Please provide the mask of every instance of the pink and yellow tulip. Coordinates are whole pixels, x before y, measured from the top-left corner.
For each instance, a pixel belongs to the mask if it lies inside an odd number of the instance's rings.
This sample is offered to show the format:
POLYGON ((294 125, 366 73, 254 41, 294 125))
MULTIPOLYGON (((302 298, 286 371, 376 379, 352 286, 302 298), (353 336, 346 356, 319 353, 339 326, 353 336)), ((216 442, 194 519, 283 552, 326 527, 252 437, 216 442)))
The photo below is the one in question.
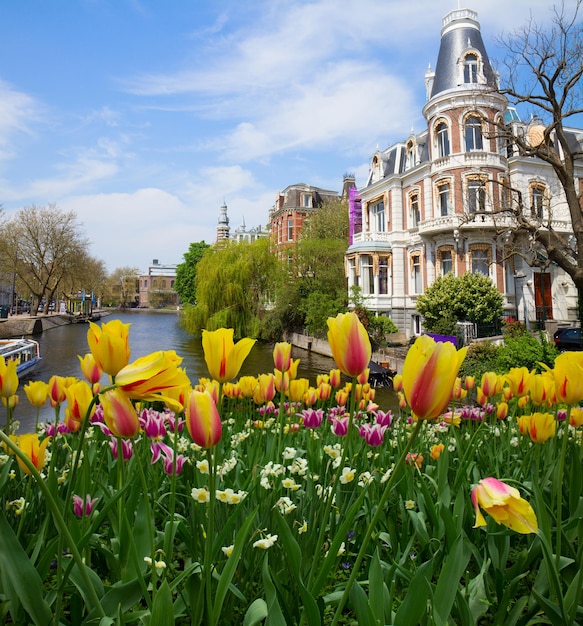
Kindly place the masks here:
POLYGON ((472 490, 471 497, 476 516, 475 528, 487 525, 486 521, 480 509, 482 509, 492 517, 497 523, 502 524, 521 534, 535 533, 539 530, 536 515, 529 503, 521 497, 518 490, 495 478, 489 477, 481 480, 472 490))
POLYGON ((112 320, 100 326, 92 322, 89 323, 89 329, 87 333, 87 340, 89 348, 99 369, 108 374, 115 377, 120 370, 128 364, 130 358, 129 335, 129 330, 130 324, 125 324, 118 320, 112 320))
POLYGON ((119 389, 111 389, 100 394, 100 401, 103 408, 104 421, 114 436, 118 437, 129 438, 134 437, 139 432, 140 426, 138 416, 136 409, 129 398, 119 389))
POLYGON ((189 433, 194 442, 201 447, 207 449, 213 447, 220 441, 222 434, 222 425, 219 413, 216 405, 209 392, 193 390, 188 398, 185 410, 185 415, 186 425, 189 433))
POLYGON ((402 372, 404 393, 408 403, 416 419, 434 419, 445 411, 451 399, 453 387, 461 365, 466 355, 467 348, 458 349, 450 342, 437 342, 432 338, 426 335, 421 335, 415 342, 409 350, 405 359, 402 372))
POLYGON ((371 343, 366 330, 354 312, 339 314, 334 318, 328 318, 327 322, 328 328, 328 339, 334 360, 339 369, 346 375, 352 377, 357 377, 367 368, 370 362, 372 353, 371 343))

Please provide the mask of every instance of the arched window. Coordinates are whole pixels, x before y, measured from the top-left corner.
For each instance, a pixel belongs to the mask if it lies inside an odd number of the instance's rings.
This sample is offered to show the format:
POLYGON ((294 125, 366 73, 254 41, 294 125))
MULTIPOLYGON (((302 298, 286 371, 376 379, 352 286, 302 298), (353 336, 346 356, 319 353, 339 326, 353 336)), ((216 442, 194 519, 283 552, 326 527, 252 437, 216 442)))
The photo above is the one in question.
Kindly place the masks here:
POLYGON ((443 180, 445 181, 440 181, 436 184, 437 204, 437 214, 441 216, 446 216, 452 214, 451 184, 449 180, 443 180))
POLYGON ((435 132, 436 136, 438 158, 448 156, 450 153, 450 148, 449 141, 448 128, 445 122, 441 122, 437 124, 435 132))
POLYGON ((410 215, 411 223, 410 221, 411 227, 417 227, 421 218, 420 216, 420 212, 419 193, 416 191, 409 196, 410 215))
POLYGON ((546 186, 540 183, 535 183, 530 186, 531 204, 531 214, 533 218, 543 219, 546 208, 548 204, 547 199, 546 186))
POLYGON ((464 125, 465 137, 465 142, 466 152, 478 150, 483 150, 482 128, 482 124, 479 118, 475 114, 467 117, 464 125))
POLYGON ((415 156, 416 148, 415 144, 413 140, 409 140, 406 145, 406 169, 410 169, 416 165, 416 158, 415 156))
POLYGON ((489 277, 489 271, 491 260, 491 250, 488 246, 481 245, 470 248, 471 268, 472 273, 478 273, 489 277))
POLYGON ((476 54, 470 53, 465 56, 464 61, 464 83, 478 83, 478 58, 476 54))

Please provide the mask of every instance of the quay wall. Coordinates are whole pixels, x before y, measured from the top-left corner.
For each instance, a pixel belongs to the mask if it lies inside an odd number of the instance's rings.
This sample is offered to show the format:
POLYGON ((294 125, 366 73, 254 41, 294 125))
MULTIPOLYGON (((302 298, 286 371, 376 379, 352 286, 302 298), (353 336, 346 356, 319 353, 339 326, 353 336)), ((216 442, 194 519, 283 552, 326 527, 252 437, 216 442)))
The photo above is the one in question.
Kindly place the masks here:
POLYGON ((71 317, 57 314, 52 315, 30 316, 21 316, 19 315, 0 320, 0 339, 12 338, 40 334, 46 330, 59 326, 67 325, 71 323, 71 317))
MULTIPOLYGON (((322 339, 298 333, 288 333, 285 339, 294 346, 326 356, 332 357, 331 349, 327 340, 322 339)), ((372 361, 390 370, 401 373, 407 349, 399 347, 397 348, 385 348, 372 354, 372 361)))

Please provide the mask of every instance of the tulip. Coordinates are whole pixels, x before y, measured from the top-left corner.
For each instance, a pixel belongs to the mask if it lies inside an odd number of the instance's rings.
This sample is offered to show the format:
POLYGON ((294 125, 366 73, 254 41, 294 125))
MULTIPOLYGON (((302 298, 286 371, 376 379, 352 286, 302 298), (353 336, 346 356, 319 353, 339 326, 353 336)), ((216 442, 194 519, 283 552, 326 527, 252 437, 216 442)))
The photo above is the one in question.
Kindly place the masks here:
POLYGON ((453 387, 452 392, 452 397, 457 400, 464 399, 467 395, 467 390, 462 387, 462 382, 460 377, 456 377, 453 387))
POLYGON ((570 405, 576 404, 583 399, 583 352, 566 352, 559 355, 555 360, 553 372, 554 376, 557 401, 570 405))
POLYGON ((496 415, 498 419, 503 420, 508 416, 509 408, 508 404, 505 402, 499 402, 496 407, 496 415))
POLYGON ((202 448, 210 448, 216 445, 220 441, 222 434, 222 425, 219 413, 216 405, 210 393, 193 390, 188 399, 185 411, 186 425, 189 433, 194 442, 202 448))
POLYGON ((481 383, 480 387, 483 394, 488 398, 496 395, 497 389, 498 376, 495 372, 489 371, 482 375, 481 383))
POLYGON ((291 361, 291 344, 286 342, 281 342, 275 344, 273 355, 275 369, 281 372, 285 372, 289 370, 290 365, 291 361))
POLYGON ((327 321, 328 329, 328 339, 336 365, 346 376, 357 377, 367 368, 370 362, 372 353, 370 340, 366 330, 354 312, 339 314, 334 318, 330 317, 327 321))
POLYGON ((318 399, 322 401, 326 401, 330 399, 331 395, 332 387, 329 383, 320 383, 317 389, 318 399))
POLYGON ((475 387, 475 377, 468 374, 465 378, 464 385, 466 390, 470 391, 474 389, 475 387))
POLYGON ((556 432, 556 420, 554 415, 550 413, 542 413, 538 412, 532 414, 529 423, 529 433, 531 440, 537 443, 542 443, 555 436, 556 432))
POLYGON ((415 466, 417 469, 421 469, 424 459, 423 455, 419 453, 408 453, 405 460, 406 464, 411 466, 415 466))
POLYGON ((79 361, 82 372, 85 378, 89 383, 93 385, 99 382, 102 376, 102 371, 98 365, 92 353, 87 353, 84 357, 78 356, 79 361))
POLYGON ((534 374, 529 381, 529 395, 533 404, 537 406, 545 405, 550 406, 552 402, 552 398, 554 394, 554 379, 545 374, 534 374))
POLYGON ((312 408, 303 410, 301 415, 304 426, 309 429, 314 429, 320 427, 323 420, 324 414, 322 409, 313 409, 312 408))
POLYGON ((239 378, 238 383, 241 390, 242 396, 246 398, 252 398, 256 389, 258 385, 258 381, 256 377, 252 376, 243 376, 239 378))
POLYGON ((299 378, 301 379, 290 380, 289 389, 288 393, 289 397, 292 402, 303 402, 304 394, 308 391, 309 385, 309 380, 304 378, 299 378))
POLYGON ((48 395, 52 407, 55 408, 61 404, 66 400, 66 389, 67 381, 65 377, 54 375, 49 379, 48 388, 48 395))
POLYGON ((338 405, 343 407, 347 404, 349 396, 349 391, 345 388, 342 389, 337 391, 335 395, 335 399, 338 405))
POLYGON ((91 387, 84 381, 78 381, 65 389, 70 418, 79 422, 91 417, 95 410, 95 403, 91 406, 94 399, 91 387), (88 415, 90 405, 92 409, 91 414, 88 415))
POLYGON ((318 400, 319 398, 317 389, 313 387, 309 387, 304 395, 303 400, 304 404, 309 407, 314 405, 318 400))
POLYGON ((339 369, 332 369, 329 373, 329 382, 332 387, 336 388, 340 387, 341 383, 341 373, 339 369))
POLYGON ((422 335, 416 340, 407 353, 402 371, 404 392, 408 403, 414 415, 419 419, 434 419, 443 413, 447 407, 452 395, 452 389, 462 363, 466 355, 467 348, 458 349, 450 342, 437 342, 432 338, 426 335, 422 335))
POLYGON ((521 497, 518 490, 495 478, 490 477, 481 480, 472 490, 471 497, 476 516, 476 521, 474 528, 485 526, 486 522, 480 508, 490 515, 497 523, 502 524, 515 531, 522 534, 534 533, 538 532, 538 522, 534 511, 529 503, 521 497))
POLYGON ((31 381, 24 386, 24 390, 28 400, 33 407, 42 407, 46 402, 48 395, 48 384, 43 381, 31 381))
POLYGON ((289 388, 290 381, 289 372, 282 372, 278 370, 274 370, 274 381, 275 387, 278 392, 288 392, 289 388))
POLYGON ((15 395, 8 397, 6 397, 2 396, 2 402, 4 406, 8 409, 14 409, 18 404, 19 400, 19 396, 15 394, 15 395))
POLYGON ((366 423, 359 427, 359 435, 364 438, 367 444, 373 447, 377 447, 382 445, 385 431, 387 430, 387 426, 383 426, 378 423, 372 424, 366 423))
POLYGON ((164 393, 175 389, 189 386, 190 382, 185 372, 177 366, 182 362, 182 358, 177 356, 176 351, 158 351, 137 359, 120 370, 115 377, 116 384, 129 398, 141 400, 162 400, 173 406, 173 398, 164 393))
POLYGON ((523 435, 529 434, 530 428, 531 415, 523 415, 517 418, 517 423, 519 429, 519 432, 523 435))
POLYGON ((19 385, 19 381, 17 373, 17 361, 12 359, 7 362, 4 357, 0 356, 0 397, 8 398, 16 394, 19 385))
POLYGON ((440 443, 438 444, 433 445, 430 451, 430 457, 434 460, 438 460, 440 457, 446 446, 442 443, 440 443))
MULTIPOLYGON (((122 459, 125 461, 129 460, 133 455, 133 447, 131 441, 122 438, 121 443, 122 459)), ((109 444, 114 458, 118 460, 118 439, 114 438, 110 440, 109 444)))
POLYGON ((525 367, 521 367, 517 368, 511 368, 504 378, 508 381, 511 392, 514 397, 520 397, 526 395, 528 392, 529 381, 534 374, 525 367))
POLYGON ((77 517, 81 518, 85 516, 89 516, 92 512, 95 505, 99 498, 93 498, 93 500, 89 494, 86 494, 85 503, 81 497, 75 494, 72 499, 73 499, 73 509, 74 513, 77 517))
POLYGON ((77 432, 81 429, 82 425, 81 421, 72 418, 70 410, 66 408, 65 412, 64 425, 66 428, 66 432, 74 433, 77 432))
POLYGON ((202 330, 202 344, 206 363, 211 377, 221 383, 227 382, 236 378, 243 363, 256 341, 245 337, 235 344, 233 341, 234 330, 222 328, 215 331, 202 330))
POLYGON ((112 389, 101 394, 100 399, 103 410, 103 414, 104 420, 114 436, 128 438, 134 437, 139 431, 140 426, 137 411, 129 398, 119 389, 112 389))
POLYGON ((116 376, 119 371, 128 364, 130 356, 129 339, 129 330, 130 324, 125 324, 118 320, 113 320, 102 324, 101 328, 96 324, 90 321, 87 336, 88 345, 98 367, 104 372, 112 376, 116 376))
MULTIPOLYGON (((36 469, 40 472, 44 465, 46 449, 50 441, 50 437, 45 437, 41 443, 37 434, 32 434, 28 433, 19 436, 15 438, 16 443, 20 449, 30 460, 36 469)), ((17 458, 20 468, 27 474, 31 474, 30 470, 20 458, 17 458)))
POLYGON ((254 395, 254 402, 257 404, 264 404, 273 400, 276 391, 275 386, 275 378, 273 374, 260 374, 258 380, 258 385, 254 395))
POLYGON ((569 421, 570 425, 574 428, 583 425, 583 407, 573 407, 570 412, 569 421))
POLYGON ((401 392, 403 389, 403 382, 402 375, 398 373, 393 376, 393 388, 395 392, 401 392))
POLYGON ((331 424, 331 429, 334 434, 338 436, 342 437, 346 436, 348 432, 349 422, 349 416, 339 417, 333 416, 330 418, 331 424))

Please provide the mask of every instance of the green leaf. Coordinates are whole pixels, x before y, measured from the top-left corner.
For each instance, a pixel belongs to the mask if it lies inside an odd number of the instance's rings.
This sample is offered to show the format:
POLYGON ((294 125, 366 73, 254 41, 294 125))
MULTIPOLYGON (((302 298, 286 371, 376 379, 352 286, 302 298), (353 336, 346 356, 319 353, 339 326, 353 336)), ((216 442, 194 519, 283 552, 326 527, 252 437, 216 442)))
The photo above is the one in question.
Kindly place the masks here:
POLYGON ((369 570, 369 605, 376 622, 383 624, 385 623, 384 596, 384 591, 385 587, 382 567, 379 556, 378 547, 372 558, 369 570))
POLYGON ((359 626, 377 626, 377 622, 374 616, 365 592, 358 582, 355 581, 350 590, 350 602, 356 614, 359 626))
MULTIPOLYGON (((106 615, 113 618, 117 613, 120 608, 124 612, 131 608, 142 599, 142 592, 140 584, 136 578, 125 583, 119 583, 110 588, 101 599, 101 604, 106 615)), ((97 617, 97 611, 93 610, 87 619, 89 621, 97 617)))
POLYGON ((268 553, 266 552, 263 563, 262 572, 263 583, 267 600, 267 617, 265 622, 265 626, 287 626, 277 597, 277 593, 270 574, 268 560, 268 553))
POLYGON ((464 573, 470 557, 470 551, 465 549, 462 534, 459 534, 446 559, 437 583, 433 600, 433 614, 436 626, 446 626, 454 602, 460 579, 464 573))
POLYGON ((289 526, 281 514, 278 512, 277 517, 279 528, 279 535, 283 544, 288 562, 289 567, 296 583, 302 599, 305 616, 309 625, 320 624, 322 619, 318 606, 314 598, 307 589, 304 584, 301 575, 301 550, 299 545, 292 533, 289 526))
POLYGON ((421 564, 416 572, 414 577, 410 582, 404 599, 397 611, 394 622, 397 626, 417 626, 421 623, 422 617, 426 615, 427 611, 427 602, 429 598, 431 590, 430 581, 433 574, 433 560, 429 560, 421 564))
MULTIPOLYGON (((69 577, 83 598, 86 605, 91 606, 91 598, 88 594, 85 581, 76 563, 72 568, 69 577)), ((101 599, 104 594, 104 589, 103 584, 100 578, 93 570, 86 566, 85 565, 85 570, 92 585, 96 591, 97 597, 101 599)))
POLYGON ((169 586, 166 580, 164 580, 155 594, 151 615, 151 623, 157 626, 174 626, 175 622, 174 615, 172 596, 169 586))
POLYGON ((489 568, 490 562, 488 559, 484 559, 481 570, 477 576, 470 580, 467 586, 469 595, 468 602, 469 608, 476 623, 478 622, 478 618, 486 614, 488 611, 490 604, 488 600, 484 578, 489 568))
POLYGON ((559 607, 539 593, 534 587, 532 593, 541 608, 553 626, 565 626, 566 622, 559 607))
MULTIPOLYGON (((33 621, 36 626, 48 626, 52 619, 52 611, 43 596, 43 583, 38 574, 18 540, 13 530, 4 515, 0 513, 0 579, 4 594, 9 596, 15 594, 23 607, 33 621)), ((8 598, 14 600, 17 598, 8 598)))
POLYGON ((223 605, 224 599, 228 590, 247 541, 247 538, 256 515, 258 509, 255 509, 247 518, 237 533, 235 538, 233 550, 224 567, 221 573, 215 594, 214 605, 212 611, 212 624, 218 623, 223 605))
POLYGON ((261 598, 257 598, 249 607, 245 615, 244 619, 243 626, 255 626, 261 622, 267 617, 268 611, 267 605, 265 601, 261 598))

